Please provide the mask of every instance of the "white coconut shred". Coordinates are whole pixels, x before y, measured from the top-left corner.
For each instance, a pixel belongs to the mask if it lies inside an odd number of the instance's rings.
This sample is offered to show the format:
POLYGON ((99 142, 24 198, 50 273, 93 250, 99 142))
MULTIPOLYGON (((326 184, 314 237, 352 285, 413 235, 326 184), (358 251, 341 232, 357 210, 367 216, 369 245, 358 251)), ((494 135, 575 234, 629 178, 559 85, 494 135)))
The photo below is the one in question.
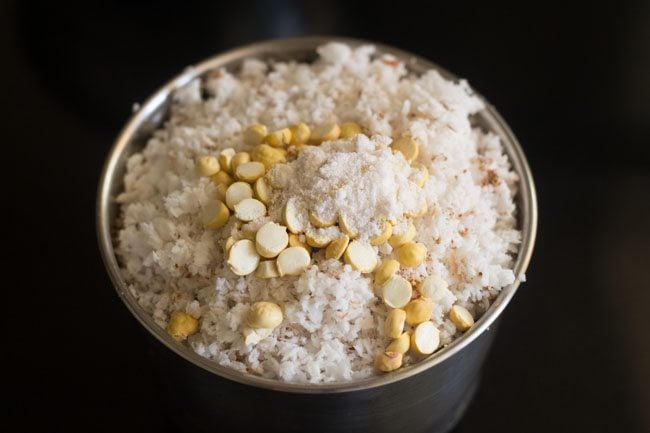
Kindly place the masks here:
MULTIPOLYGON (((417 268, 402 267, 397 273, 415 284, 429 275, 438 275, 449 287, 435 303, 431 319, 439 331, 442 346, 461 334, 448 315, 453 305, 462 305, 478 319, 501 288, 514 282, 513 258, 521 238, 516 226, 514 198, 517 180, 497 136, 472 128, 469 117, 484 107, 465 82, 451 83, 432 70, 417 77, 407 74, 404 64, 389 56, 375 56, 373 46, 353 48, 333 42, 318 48, 319 59, 313 63, 266 63, 253 59, 245 61, 237 74, 221 69, 202 80, 196 79, 175 94, 169 121, 153 135, 142 152, 132 155, 127 164, 125 190, 118 198, 123 210, 116 251, 133 295, 161 327, 166 327, 173 311, 184 311, 199 320, 199 331, 187 339, 187 344, 200 355, 240 371, 285 381, 319 383, 350 380, 375 374, 374 358, 391 340, 384 335, 384 322, 388 309, 376 292, 372 274, 362 274, 340 260, 326 259, 323 250, 313 250, 310 265, 301 275, 262 279, 254 274, 238 277, 227 265, 223 247, 227 238, 244 239, 268 221, 282 222, 282 210, 289 199, 329 220, 343 213, 363 241, 378 235, 383 221, 394 221, 396 234, 407 229, 406 213, 418 231, 415 240, 427 248, 426 258, 417 268), (195 172, 197 158, 229 148, 250 152, 241 135, 248 125, 265 124, 271 131, 302 122, 309 124, 355 122, 362 126, 364 134, 324 143, 300 152, 289 151, 288 163, 271 166, 265 177, 273 187, 267 215, 244 225, 233 217, 218 230, 206 229, 198 215, 217 193, 215 183, 195 172), (281 325, 256 344, 245 344, 241 334, 250 305, 260 300, 277 303, 285 314, 281 325), (421 144, 417 158, 412 165, 389 147, 395 137, 411 136, 421 144), (424 166, 431 175, 421 188, 414 185, 415 163, 424 166), (426 214, 418 213, 426 203, 426 214)), ((373 248, 380 261, 395 257, 395 251, 386 243, 373 248)), ((339 231, 338 225, 318 229, 305 220, 305 231, 339 231)), ((417 362, 422 357, 407 354, 405 363, 417 362)))

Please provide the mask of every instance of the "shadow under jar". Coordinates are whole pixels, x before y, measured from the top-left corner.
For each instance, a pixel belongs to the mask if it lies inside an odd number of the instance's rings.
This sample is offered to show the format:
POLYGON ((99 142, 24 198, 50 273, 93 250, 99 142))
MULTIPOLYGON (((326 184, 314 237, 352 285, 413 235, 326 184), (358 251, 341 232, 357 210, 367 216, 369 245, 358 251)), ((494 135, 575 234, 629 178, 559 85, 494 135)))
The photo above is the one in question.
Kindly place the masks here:
MULTIPOLYGON (((440 433, 450 431, 461 418, 477 389, 482 365, 494 338, 500 315, 515 293, 532 254, 537 224, 536 196, 531 173, 520 145, 506 124, 493 107, 486 103, 486 108, 472 118, 473 125, 499 136, 519 180, 517 196, 517 227, 522 233, 522 241, 514 263, 515 283, 503 288, 486 312, 477 321, 474 327, 445 347, 419 362, 390 373, 353 381, 319 385, 288 383, 242 373, 204 358, 172 339, 138 304, 122 276, 114 249, 119 210, 115 197, 122 191, 127 158, 143 148, 149 136, 166 121, 173 91, 221 66, 235 72, 245 58, 310 61, 316 57, 315 49, 324 43, 336 41, 356 46, 370 42, 343 38, 316 37, 267 41, 238 48, 204 61, 176 77, 147 100, 131 118, 117 139, 107 159, 99 185, 97 205, 97 226, 100 249, 109 274, 119 296, 145 329, 152 343, 152 363, 164 390, 164 400, 169 402, 168 412, 181 430, 189 432, 247 431, 282 432, 421 432, 440 433)), ((445 79, 457 80, 453 75, 422 58, 388 46, 374 43, 378 54, 389 53, 404 61, 410 72, 417 74, 436 68, 445 79)))

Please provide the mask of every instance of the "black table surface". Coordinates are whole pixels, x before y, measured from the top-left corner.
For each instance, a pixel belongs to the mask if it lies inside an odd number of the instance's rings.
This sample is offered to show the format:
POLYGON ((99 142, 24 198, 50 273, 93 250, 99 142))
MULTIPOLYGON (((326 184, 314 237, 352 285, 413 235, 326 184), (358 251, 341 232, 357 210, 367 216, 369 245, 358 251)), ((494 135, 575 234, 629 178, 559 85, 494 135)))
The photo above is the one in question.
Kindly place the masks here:
POLYGON ((481 388, 456 432, 650 432, 650 341, 647 317, 650 298, 650 2, 623 0, 602 8, 590 2, 587 8, 574 2, 455 5, 451 3, 373 2, 261 0, 252 2, 206 3, 108 1, 72 6, 40 1, 3 2, 0 11, 0 44, 2 48, 3 214, 5 242, 2 254, 4 272, 2 320, 3 349, 1 430, 9 431, 175 432, 163 409, 166 395, 158 394, 139 326, 115 295, 99 257, 94 228, 96 186, 103 159, 134 104, 187 65, 225 49, 265 38, 311 34, 336 34, 382 41, 422 55, 467 79, 501 112, 521 141, 534 172, 539 195, 540 223, 536 250, 525 282, 504 315, 497 339, 486 363, 481 388))

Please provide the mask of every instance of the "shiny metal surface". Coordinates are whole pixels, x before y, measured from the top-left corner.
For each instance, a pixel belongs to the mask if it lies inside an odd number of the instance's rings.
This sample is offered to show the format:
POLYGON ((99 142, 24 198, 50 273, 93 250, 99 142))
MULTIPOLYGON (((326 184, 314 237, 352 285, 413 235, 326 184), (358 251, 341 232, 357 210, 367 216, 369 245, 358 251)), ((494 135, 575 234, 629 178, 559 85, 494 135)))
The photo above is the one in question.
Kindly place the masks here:
MULTIPOLYGON (((171 339, 139 306, 129 291, 119 269, 113 246, 113 236, 119 210, 114 198, 123 188, 122 182, 126 159, 143 146, 150 135, 164 121, 173 91, 193 79, 219 67, 235 70, 244 58, 309 61, 315 57, 314 48, 332 39, 355 45, 369 42, 343 38, 313 37, 267 41, 245 46, 211 58, 188 69, 165 85, 141 106, 121 132, 108 156, 99 185, 97 204, 97 226, 100 249, 107 269, 118 294, 132 313, 155 339, 156 358, 164 372, 161 376, 170 387, 182 388, 186 399, 175 405, 186 417, 185 424, 201 419, 205 422, 195 426, 195 430, 212 431, 211 420, 220 420, 219 426, 241 427, 256 420, 254 414, 275 411, 286 414, 289 407, 302 412, 279 418, 271 423, 272 430, 299 431, 319 426, 317 431, 358 431, 372 429, 377 432, 400 431, 408 426, 409 432, 428 431, 446 431, 457 421, 475 388, 481 365, 494 335, 490 329, 516 292, 520 280, 503 289, 489 309, 466 334, 421 362, 389 374, 338 384, 315 385, 290 384, 238 372, 209 361, 171 339), (192 402, 191 406, 181 410, 188 401, 192 402)), ((515 263, 515 274, 520 277, 525 271, 531 258, 537 227, 537 209, 534 183, 523 152, 511 131, 493 107, 486 102, 486 108, 474 118, 475 124, 500 136, 513 167, 520 178, 518 197, 519 226, 522 231, 522 244, 515 263)), ((417 74, 433 68, 449 79, 457 79, 445 70, 415 55, 384 45, 374 43, 379 53, 390 53, 404 60, 410 71, 417 74)))

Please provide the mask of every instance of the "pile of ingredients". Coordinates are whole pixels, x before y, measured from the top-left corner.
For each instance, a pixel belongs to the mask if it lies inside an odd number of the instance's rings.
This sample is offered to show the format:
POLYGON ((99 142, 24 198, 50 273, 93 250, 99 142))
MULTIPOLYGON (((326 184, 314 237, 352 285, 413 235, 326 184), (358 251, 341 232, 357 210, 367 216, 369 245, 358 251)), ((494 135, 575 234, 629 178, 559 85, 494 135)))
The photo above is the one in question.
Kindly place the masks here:
POLYGON ((214 362, 246 373, 293 382, 321 383, 352 380, 394 370, 422 359, 470 329, 502 288, 514 282, 513 259, 520 241, 514 202, 517 181, 498 137, 472 127, 469 117, 484 107, 465 82, 451 82, 432 71, 416 76, 409 73, 401 61, 389 55, 377 55, 372 45, 354 48, 334 42, 317 49, 319 57, 314 63, 277 63, 248 59, 236 73, 221 68, 175 92, 169 121, 153 134, 143 151, 129 157, 125 178, 116 248, 126 282, 139 303, 173 338, 214 362))

